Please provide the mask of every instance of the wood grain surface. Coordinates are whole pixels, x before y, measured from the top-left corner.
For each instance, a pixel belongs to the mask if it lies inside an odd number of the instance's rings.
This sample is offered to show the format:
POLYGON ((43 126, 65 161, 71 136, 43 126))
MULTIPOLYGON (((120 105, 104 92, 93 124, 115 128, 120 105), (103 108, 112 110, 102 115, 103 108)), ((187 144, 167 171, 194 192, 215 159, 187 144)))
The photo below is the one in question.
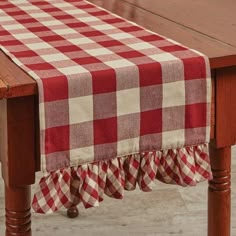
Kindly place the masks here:
POLYGON ((200 0, 196 1, 192 0, 171 0, 167 1, 163 0, 123 0, 123 1, 139 7, 147 11, 159 16, 163 18, 177 23, 183 26, 205 35, 225 44, 230 45, 236 48, 236 19, 235 17, 236 1, 232 0, 227 0, 223 1, 221 0, 200 0))

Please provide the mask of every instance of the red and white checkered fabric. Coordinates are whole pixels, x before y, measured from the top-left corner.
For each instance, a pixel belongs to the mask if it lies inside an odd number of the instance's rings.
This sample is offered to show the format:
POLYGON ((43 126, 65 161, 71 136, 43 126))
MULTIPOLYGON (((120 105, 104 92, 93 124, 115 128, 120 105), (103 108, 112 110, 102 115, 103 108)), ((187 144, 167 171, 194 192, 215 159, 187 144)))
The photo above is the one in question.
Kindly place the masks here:
POLYGON ((122 199, 124 196, 124 189, 129 190, 136 189, 136 182, 142 191, 151 191, 156 178, 165 183, 172 184, 177 184, 183 186, 193 186, 202 181, 212 178, 208 155, 208 146, 205 144, 196 146, 179 149, 174 149, 166 151, 147 152, 140 155, 136 154, 103 161, 86 164, 53 172, 49 175, 42 178, 37 191, 34 196, 32 205, 35 211, 41 213, 50 213, 59 209, 63 206, 67 208, 71 206, 76 205, 82 202, 86 208, 99 205, 99 202, 103 201, 104 194, 117 199, 122 199), (60 187, 58 183, 62 184, 60 187))
MULTIPOLYGON (((75 167, 80 182, 79 197, 75 193, 75 201, 83 201, 86 206, 95 205, 88 200, 87 192, 94 199, 101 197, 101 192, 93 191, 97 182, 105 188, 104 192, 108 195, 122 198, 124 188, 134 188, 136 176, 130 176, 130 182, 125 181, 123 172, 129 175, 138 164, 136 158, 129 162, 130 166, 124 165, 118 157, 131 156, 152 151, 166 150, 167 153, 176 150, 184 150, 185 146, 196 146, 209 142, 210 120, 210 102, 211 92, 209 63, 207 58, 200 53, 185 47, 169 39, 151 32, 110 13, 84 0, 26 0, 22 1, 6 0, 0 2, 0 35, 1 49, 19 66, 23 69, 37 81, 39 92, 40 125, 41 145, 41 167, 43 171, 52 172, 51 176, 45 179, 44 185, 49 179, 54 180, 53 176, 57 176, 64 183, 64 187, 56 182, 47 182, 48 188, 53 188, 57 194, 52 197, 48 190, 45 190, 45 197, 50 203, 51 208, 55 210, 60 203, 50 202, 56 195, 63 196, 61 202, 68 202, 65 186, 70 186, 71 190, 76 192, 76 186, 68 183, 65 177, 63 168, 75 167), (109 165, 104 166, 106 172, 102 171, 100 177, 101 163, 107 160, 109 165), (88 167, 92 165, 94 169, 88 167)), ((157 162, 153 163, 150 158, 142 158, 139 165, 138 182, 142 189, 146 191, 150 189, 149 185, 155 177, 155 168, 159 168, 157 162)), ((164 168, 166 172, 174 171, 176 167, 168 163, 168 169, 164 168)), ((188 162, 184 162, 186 166, 179 164, 183 169, 188 168, 188 162)), ((167 164, 162 159, 162 165, 167 164)), ((190 176, 189 183, 193 180, 190 176)), ((192 166, 196 165, 193 160, 192 166)))

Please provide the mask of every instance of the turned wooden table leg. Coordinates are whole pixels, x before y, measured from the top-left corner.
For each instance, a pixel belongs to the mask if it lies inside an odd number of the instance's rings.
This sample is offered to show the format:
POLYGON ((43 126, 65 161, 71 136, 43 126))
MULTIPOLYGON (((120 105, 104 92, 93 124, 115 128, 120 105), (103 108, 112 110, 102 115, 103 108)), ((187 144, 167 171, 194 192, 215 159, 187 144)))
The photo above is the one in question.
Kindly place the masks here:
POLYGON ((37 109, 35 97, 31 96, 26 97, 6 99, 0 101, 0 108, 1 112, 0 121, 0 150, 2 174, 5 184, 5 194, 6 216, 6 236, 30 236, 31 234, 30 208, 31 204, 30 191, 30 185, 35 182, 36 160, 37 155, 36 132, 36 118, 35 114, 37 109))
POLYGON ((30 190, 30 186, 16 187, 10 187, 6 186, 5 189, 5 196, 6 218, 6 236, 31 236, 31 203, 30 190))
POLYGON ((230 226, 231 204, 231 191, 230 187, 231 185, 230 181, 231 165, 231 147, 222 148, 218 149, 212 146, 210 149, 211 153, 211 161, 213 176, 213 180, 209 181, 208 198, 208 236, 230 236, 230 226))

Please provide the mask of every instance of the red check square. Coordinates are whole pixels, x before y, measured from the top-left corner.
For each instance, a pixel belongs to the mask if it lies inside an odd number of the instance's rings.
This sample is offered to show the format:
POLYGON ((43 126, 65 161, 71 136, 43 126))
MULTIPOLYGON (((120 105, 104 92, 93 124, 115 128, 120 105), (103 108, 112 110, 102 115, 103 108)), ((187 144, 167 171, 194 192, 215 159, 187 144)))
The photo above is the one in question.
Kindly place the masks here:
POLYGON ((54 77, 42 80, 43 84, 44 92, 44 96, 45 102, 53 101, 58 100, 64 99, 68 99, 68 81, 66 77, 62 76, 58 77, 54 77), (55 84, 55 79, 58 82, 56 83, 55 84))
POLYGON ((93 86, 93 92, 94 94, 110 92, 115 92, 116 90, 116 74, 114 70, 112 69, 106 69, 108 70, 96 71, 91 72, 92 76, 93 86))
POLYGON ((7 41, 1 41, 1 44, 4 46, 15 46, 23 44, 18 40, 9 40, 7 41))
POLYGON ((122 46, 123 44, 117 40, 111 40, 109 41, 105 41, 99 42, 99 44, 106 48, 112 47, 115 46, 122 46))
POLYGON ((185 128, 193 128, 202 127, 206 126, 206 120, 207 104, 205 103, 197 103, 199 104, 186 105, 185 108, 185 128))
POLYGON ((147 63, 149 64, 144 64, 138 65, 140 77, 140 86, 147 86, 161 84, 162 82, 162 68, 160 63, 147 63))
POLYGON ((100 10, 102 11, 93 12, 89 13, 94 16, 100 16, 107 15, 109 14, 105 11, 104 11, 100 10))
POLYGON ((74 52, 83 50, 81 48, 75 45, 67 45, 65 46, 59 46, 55 47, 55 48, 63 53, 70 52, 74 52))
MULTIPOLYGON (((10 36, 11 35, 8 31, 4 30, 0 30, 0 36, 10 36)), ((1 41, 1 43, 2 43, 2 42, 1 41)))
POLYGON ((1 5, 1 9, 3 9, 12 8, 12 4, 4 4, 6 5, 1 5))
POLYGON ((206 66, 205 61, 203 57, 194 57, 192 58, 188 58, 182 59, 184 66, 184 72, 185 80, 190 80, 202 78, 206 78, 206 66))
POLYGON ((129 58, 142 57, 145 55, 137 51, 126 51, 128 52, 124 52, 116 53, 119 55, 124 58, 129 58))
POLYGON ((58 15, 60 16, 55 16, 56 19, 60 20, 73 19, 73 16, 69 15, 58 15))
POLYGON ((26 57, 31 57, 38 56, 38 54, 31 50, 26 50, 28 51, 13 52, 13 54, 17 57, 23 58, 26 57))
POLYGON ((96 63, 100 63, 101 61, 94 57, 82 57, 84 58, 79 58, 73 59, 75 62, 81 65, 91 64, 96 63))
POLYGON ((120 28, 122 31, 127 32, 132 32, 141 30, 143 29, 137 26, 127 26, 129 27, 124 27, 120 28))
POLYGON ((49 36, 45 36, 40 38, 46 42, 57 41, 65 40, 64 39, 62 36, 57 35, 53 35, 49 36))
POLYGON ((117 142, 117 117, 113 117, 111 118, 96 120, 94 120, 94 143, 95 145, 100 144, 110 143, 117 142))
POLYGON ((19 11, 15 11, 10 13, 11 16, 15 16, 24 15, 24 12, 20 10, 19 11))
POLYGON ((170 52, 181 51, 187 50, 187 48, 179 45, 172 45, 170 46, 160 47, 160 49, 166 52, 170 52))
POLYGON ((141 122, 140 126, 140 135, 142 136, 147 134, 151 134, 158 133, 162 132, 162 109, 155 109, 157 110, 152 110, 144 112, 141 113, 140 122, 141 122))
POLYGON ((89 37, 93 37, 100 36, 104 35, 104 33, 97 31, 93 30, 95 31, 82 32, 83 35, 89 38, 89 37))
POLYGON ((44 26, 38 26, 36 27, 29 27, 28 29, 29 31, 37 33, 36 32, 50 31, 50 29, 48 27, 44 26))
POLYGON ((94 6, 90 4, 82 4, 84 5, 80 5, 79 8, 82 9, 94 8, 94 6))
POLYGON ((66 25, 72 28, 86 27, 89 26, 85 23, 81 22, 75 22, 71 23, 67 23, 66 25))
POLYGON ((39 63, 35 64, 29 64, 26 66, 33 70, 47 70, 54 69, 54 66, 50 65, 52 64, 46 63, 39 63))
POLYGON ((38 21, 32 18, 25 18, 27 19, 23 18, 25 19, 19 19, 18 21, 22 24, 33 23, 37 23, 38 21))
POLYGON ((37 5, 42 6, 42 5, 46 5, 48 4, 44 1, 37 1, 37 5))
POLYGON ((67 126, 61 126, 50 128, 48 128, 45 132, 45 150, 46 154, 50 154, 50 153, 62 151, 66 151, 70 148, 69 143, 69 125, 65 125, 67 126), (63 139, 61 138, 62 136, 63 138, 63 139))
POLYGON ((49 13, 54 12, 60 11, 60 9, 56 8, 45 8, 44 11, 49 13))
POLYGON ((114 24, 124 22, 124 20, 120 18, 113 18, 109 19, 104 19, 103 21, 110 24, 114 24))

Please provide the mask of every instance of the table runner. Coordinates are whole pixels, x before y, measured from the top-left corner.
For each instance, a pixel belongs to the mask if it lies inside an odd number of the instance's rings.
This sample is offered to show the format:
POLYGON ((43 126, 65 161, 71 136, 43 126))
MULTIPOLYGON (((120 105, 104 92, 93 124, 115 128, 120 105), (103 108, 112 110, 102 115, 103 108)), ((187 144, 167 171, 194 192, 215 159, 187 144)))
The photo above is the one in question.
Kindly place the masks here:
POLYGON ((45 173, 34 196, 33 207, 37 212, 44 213, 54 212, 63 206, 68 207, 83 202, 85 207, 97 206, 103 199, 103 194, 116 198, 123 198, 124 189, 131 190, 136 188, 136 182, 143 191, 150 191, 155 177, 163 182, 183 185, 194 185, 198 182, 212 178, 209 162, 208 144, 210 136, 210 112, 211 90, 209 61, 204 55, 119 17, 84 0, 52 0, 48 1, 30 0, 18 1, 9 0, 0 2, 0 33, 1 49, 19 66, 37 81, 39 92, 41 167, 45 173))

